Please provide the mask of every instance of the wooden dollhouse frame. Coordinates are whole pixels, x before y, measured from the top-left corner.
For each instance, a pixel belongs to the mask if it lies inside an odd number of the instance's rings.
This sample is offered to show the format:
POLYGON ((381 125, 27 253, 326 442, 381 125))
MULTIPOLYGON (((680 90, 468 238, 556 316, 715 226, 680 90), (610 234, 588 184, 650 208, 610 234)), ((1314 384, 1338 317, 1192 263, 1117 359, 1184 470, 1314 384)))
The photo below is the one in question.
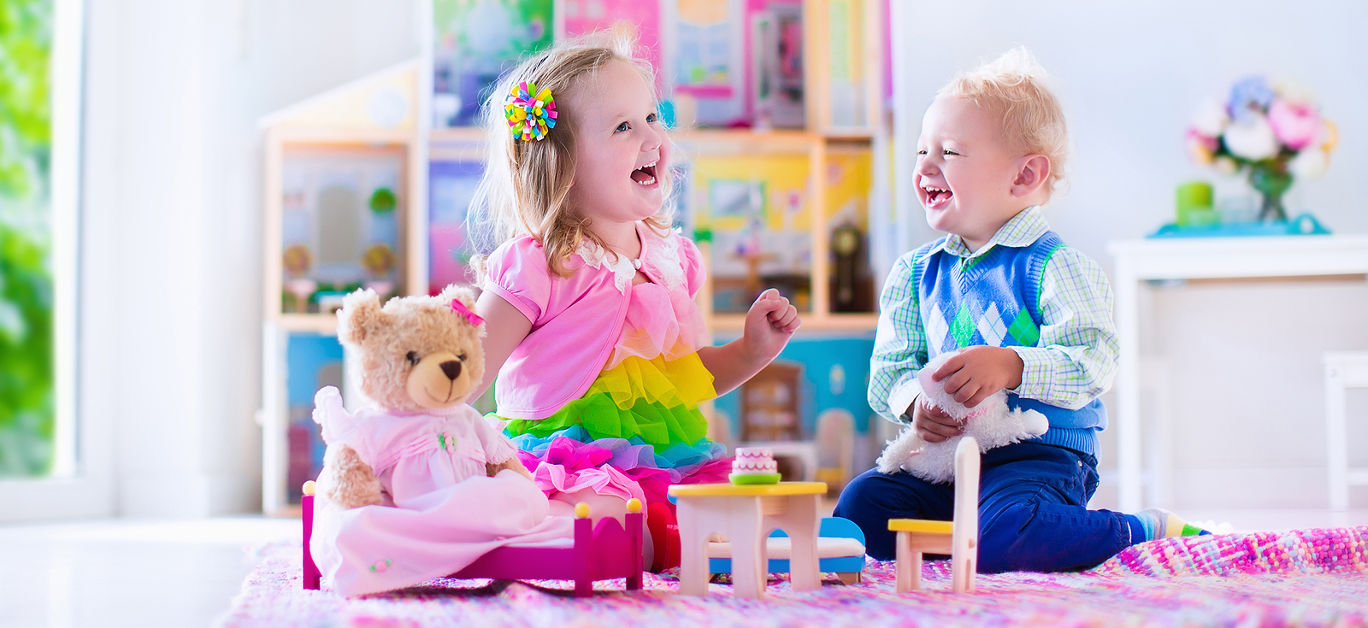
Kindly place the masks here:
MULTIPOLYGON (((296 510, 287 503, 286 388, 286 355, 290 333, 335 334, 336 320, 334 315, 287 313, 282 311, 282 169, 292 150, 364 150, 386 147, 404 152, 403 189, 397 190, 400 231, 400 294, 426 293, 429 267, 429 168, 432 160, 479 158, 483 132, 478 128, 434 128, 432 122, 433 28, 425 30, 422 55, 264 117, 260 124, 264 134, 263 406, 257 417, 263 431, 263 508, 268 514, 296 510)), ((805 82, 804 129, 676 129, 672 136, 684 155, 695 159, 721 155, 760 156, 782 154, 805 156, 809 166, 807 193, 810 231, 810 305, 803 313, 803 332, 871 334, 878 321, 875 312, 835 313, 831 304, 830 220, 835 209, 829 206, 826 175, 833 154, 857 150, 871 152, 875 179, 891 151, 888 116, 885 112, 885 0, 802 0, 803 42, 844 42, 842 49, 813 54, 813 47, 805 44, 802 59, 805 82), (833 114, 833 76, 864 72, 858 93, 839 95, 858 105, 843 110, 859 113, 846 121, 833 114), (846 26, 840 38, 832 29, 846 26)), ((739 333, 745 315, 713 312, 711 278, 699 294, 700 307, 712 333, 739 333)), ((887 226, 892 210, 887 187, 871 183, 867 235, 887 226)), ((565 36, 563 0, 556 0, 555 40, 565 36)), ((663 21, 679 0, 661 0, 663 21)), ((433 24, 431 3, 420 3, 426 24, 433 24)), ((345 399, 356 399, 355 386, 343 386, 345 399)), ((706 260, 710 254, 706 242, 700 244, 706 260)), ((814 434, 796 434, 795 438, 812 438, 814 434)), ((660 45, 669 50, 668 34, 660 45)))

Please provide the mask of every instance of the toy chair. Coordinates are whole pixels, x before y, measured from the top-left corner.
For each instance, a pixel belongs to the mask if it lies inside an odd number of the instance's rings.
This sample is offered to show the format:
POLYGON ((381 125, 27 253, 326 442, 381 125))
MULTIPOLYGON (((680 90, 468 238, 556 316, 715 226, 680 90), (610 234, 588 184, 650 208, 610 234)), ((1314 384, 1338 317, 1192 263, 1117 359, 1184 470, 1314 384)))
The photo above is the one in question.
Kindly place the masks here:
POLYGON ((980 470, 980 454, 976 440, 966 436, 957 444, 955 455, 954 521, 941 521, 906 519, 889 519, 889 531, 896 531, 896 592, 903 593, 920 588, 923 552, 951 555, 952 577, 952 590, 958 593, 973 592, 977 560, 978 536, 978 505, 980 470))
MULTIPOLYGON (((533 545, 506 545, 488 552, 471 564, 447 577, 461 579, 493 579, 497 580, 552 579, 574 580, 574 597, 587 597, 593 594, 592 582, 599 580, 625 578, 626 590, 642 589, 643 559, 642 555, 643 521, 640 501, 634 498, 628 501, 625 527, 612 517, 604 518, 595 525, 589 518, 589 506, 583 503, 576 505, 573 538, 560 543, 544 543, 533 545)), ((320 589, 320 573, 311 556, 310 547, 314 509, 314 482, 305 482, 302 501, 303 589, 320 589)))

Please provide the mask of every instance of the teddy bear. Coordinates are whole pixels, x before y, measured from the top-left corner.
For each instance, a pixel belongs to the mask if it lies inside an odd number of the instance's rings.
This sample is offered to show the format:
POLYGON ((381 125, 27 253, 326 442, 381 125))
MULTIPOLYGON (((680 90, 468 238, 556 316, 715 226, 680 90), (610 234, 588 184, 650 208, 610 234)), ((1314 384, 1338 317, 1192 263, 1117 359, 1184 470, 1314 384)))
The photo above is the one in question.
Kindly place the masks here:
POLYGON ((944 383, 935 381, 932 375, 946 361, 959 352, 947 352, 935 357, 916 374, 928 402, 965 425, 963 433, 934 444, 924 441, 910 424, 893 440, 889 442, 876 463, 881 473, 890 474, 903 470, 929 482, 942 483, 953 480, 955 448, 964 436, 972 436, 977 440, 981 453, 997 447, 1022 441, 1044 434, 1048 429, 1048 419, 1042 414, 1033 410, 1008 409, 1006 392, 999 390, 986 398, 973 408, 967 408, 945 392, 944 383))
MULTIPOLYGON (((349 349, 351 364, 359 369, 361 392, 378 407, 353 414, 346 411, 336 387, 322 388, 315 397, 314 421, 320 422, 327 447, 317 487, 333 503, 344 508, 403 502, 404 493, 415 496, 474 474, 493 477, 505 468, 531 478, 509 441, 466 403, 468 393, 481 381, 485 371, 481 339, 484 332, 483 321, 473 311, 474 291, 454 284, 435 296, 395 297, 382 306, 376 293, 366 288, 347 295, 338 314, 338 339, 349 349), (455 468, 432 473, 446 477, 413 477, 405 463, 404 452, 415 452, 414 439, 430 439, 426 454, 450 448, 460 449, 455 468), (485 458, 482 468, 470 468, 468 458, 485 458)), ((430 462, 419 460, 408 466, 429 467, 430 462)))

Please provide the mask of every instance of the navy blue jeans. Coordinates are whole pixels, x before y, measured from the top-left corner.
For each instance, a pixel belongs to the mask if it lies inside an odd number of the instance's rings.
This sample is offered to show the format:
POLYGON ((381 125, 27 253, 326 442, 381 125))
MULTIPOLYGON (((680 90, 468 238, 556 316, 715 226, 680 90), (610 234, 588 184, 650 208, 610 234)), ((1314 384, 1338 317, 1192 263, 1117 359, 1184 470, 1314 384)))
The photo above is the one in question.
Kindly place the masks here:
MULTIPOLYGON (((978 568, 983 574, 1010 571, 1062 571, 1088 568, 1103 562, 1132 543, 1130 516, 1106 510, 1088 510, 1086 506, 1099 481, 1095 457, 1062 447, 1029 442, 992 449, 982 457, 979 507, 980 529, 978 568)), ((834 515, 852 520, 865 532, 867 554, 882 561, 895 558, 895 536, 886 525, 890 518, 949 520, 953 518, 953 484, 933 484, 904 472, 888 475, 872 469, 855 478, 841 493, 834 515)))

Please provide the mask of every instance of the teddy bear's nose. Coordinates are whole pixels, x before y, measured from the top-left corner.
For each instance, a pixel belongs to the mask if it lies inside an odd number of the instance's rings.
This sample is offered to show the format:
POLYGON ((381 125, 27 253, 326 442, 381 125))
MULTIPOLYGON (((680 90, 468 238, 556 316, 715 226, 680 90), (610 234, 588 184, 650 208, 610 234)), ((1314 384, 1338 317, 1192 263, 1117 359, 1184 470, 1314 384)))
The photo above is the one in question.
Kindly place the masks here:
POLYGON ((462 367, 461 362, 454 360, 443 361, 439 366, 449 379, 455 380, 460 375, 462 367))

